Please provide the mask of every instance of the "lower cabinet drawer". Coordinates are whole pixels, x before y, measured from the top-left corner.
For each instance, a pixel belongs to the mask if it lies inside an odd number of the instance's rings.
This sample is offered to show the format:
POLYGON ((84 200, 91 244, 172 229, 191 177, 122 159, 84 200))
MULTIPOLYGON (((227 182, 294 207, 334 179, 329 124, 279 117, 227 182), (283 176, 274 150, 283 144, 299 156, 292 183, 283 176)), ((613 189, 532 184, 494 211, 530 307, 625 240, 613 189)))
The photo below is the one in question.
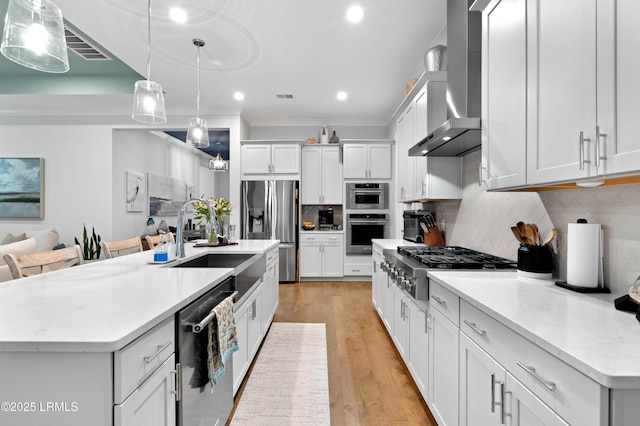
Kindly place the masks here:
POLYGON ((608 411, 607 392, 605 388, 575 369, 462 299, 460 306, 460 330, 490 355, 535 395, 569 423, 575 425, 595 425, 606 424, 606 415, 608 411))
POLYGON ((460 298, 456 295, 431 279, 429 285, 429 295, 430 305, 437 309, 448 319, 457 326, 459 326, 460 304, 460 298))
POLYGON ((114 404, 120 404, 148 377, 157 369, 175 352, 175 325, 173 316, 144 334, 121 350, 114 353, 114 404))
POLYGON ((373 268, 372 263, 366 263, 361 264, 344 264, 344 276, 371 276, 373 272, 373 268))

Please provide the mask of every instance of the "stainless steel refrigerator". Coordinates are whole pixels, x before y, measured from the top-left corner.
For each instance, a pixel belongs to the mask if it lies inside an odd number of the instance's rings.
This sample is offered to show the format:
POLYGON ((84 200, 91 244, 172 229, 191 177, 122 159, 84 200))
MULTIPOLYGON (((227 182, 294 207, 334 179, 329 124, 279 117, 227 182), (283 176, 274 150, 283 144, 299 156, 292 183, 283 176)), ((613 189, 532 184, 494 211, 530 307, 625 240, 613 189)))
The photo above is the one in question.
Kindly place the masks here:
POLYGON ((297 249, 298 233, 297 208, 298 201, 297 196, 298 181, 267 180, 269 181, 242 181, 242 187, 241 238, 246 239, 280 239, 279 256, 279 282, 295 282, 297 275, 297 249))

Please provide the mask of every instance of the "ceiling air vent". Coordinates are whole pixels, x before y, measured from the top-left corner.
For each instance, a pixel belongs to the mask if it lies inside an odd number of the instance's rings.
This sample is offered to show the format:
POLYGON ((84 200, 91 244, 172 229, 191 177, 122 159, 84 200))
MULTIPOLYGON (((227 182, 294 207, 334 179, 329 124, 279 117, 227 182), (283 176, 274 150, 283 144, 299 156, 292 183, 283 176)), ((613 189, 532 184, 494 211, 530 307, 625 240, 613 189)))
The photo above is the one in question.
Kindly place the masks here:
POLYGON ((291 94, 276 94, 276 97, 279 99, 293 99, 293 95, 291 94))
POLYGON ((113 59, 102 52, 68 28, 65 26, 65 36, 67 47, 86 60, 111 60, 113 59))

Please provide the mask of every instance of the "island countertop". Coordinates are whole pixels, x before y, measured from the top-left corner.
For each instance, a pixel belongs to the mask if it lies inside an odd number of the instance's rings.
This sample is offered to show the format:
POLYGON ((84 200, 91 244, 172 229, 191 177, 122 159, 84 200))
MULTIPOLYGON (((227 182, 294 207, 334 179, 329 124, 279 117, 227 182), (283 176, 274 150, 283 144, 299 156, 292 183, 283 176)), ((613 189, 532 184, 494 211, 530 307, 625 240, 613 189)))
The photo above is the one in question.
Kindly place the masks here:
POLYGON ((640 364, 637 359, 640 348, 640 335, 638 323, 633 314, 616 310, 613 303, 614 295, 579 294, 556 286, 552 280, 541 280, 518 277, 516 272, 483 272, 429 271, 430 277, 474 306, 605 387, 621 389, 640 389, 640 364))
MULTIPOLYGON (((172 262, 165 264, 152 264, 153 250, 112 259, 99 261, 41 275, 0 283, 0 351, 81 352, 112 352, 122 348, 139 336, 193 301, 232 274, 233 268, 171 268, 172 262)), ((278 240, 242 240, 236 245, 207 248, 197 248, 192 244, 185 244, 185 259, 194 258, 206 252, 219 253, 265 253, 278 244, 278 240)))

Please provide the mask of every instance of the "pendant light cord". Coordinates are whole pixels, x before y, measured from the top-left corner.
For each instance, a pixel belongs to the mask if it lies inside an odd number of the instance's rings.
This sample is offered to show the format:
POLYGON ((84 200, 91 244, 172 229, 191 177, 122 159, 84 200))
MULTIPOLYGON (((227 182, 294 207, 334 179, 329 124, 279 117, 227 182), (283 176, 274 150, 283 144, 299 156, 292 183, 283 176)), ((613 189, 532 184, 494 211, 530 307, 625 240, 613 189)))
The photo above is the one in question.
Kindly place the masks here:
POLYGON ((199 118, 200 96, 200 45, 196 45, 197 49, 197 93, 196 118, 199 118))
POLYGON ((151 0, 148 0, 148 48, 147 69, 147 80, 151 82, 150 74, 151 65, 150 67, 151 48, 151 0))

